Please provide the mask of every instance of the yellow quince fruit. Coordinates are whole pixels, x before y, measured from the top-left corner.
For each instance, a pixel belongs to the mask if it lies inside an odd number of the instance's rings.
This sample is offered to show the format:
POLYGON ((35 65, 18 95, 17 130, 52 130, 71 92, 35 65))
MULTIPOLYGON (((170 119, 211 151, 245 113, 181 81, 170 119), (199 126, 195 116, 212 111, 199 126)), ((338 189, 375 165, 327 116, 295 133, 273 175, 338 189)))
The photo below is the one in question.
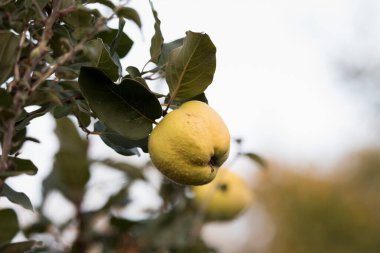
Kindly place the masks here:
POLYGON ((253 192, 242 178, 235 173, 223 168, 219 172, 216 178, 209 184, 201 186, 193 186, 194 199, 197 206, 204 212, 206 219, 211 220, 230 220, 235 218, 253 202, 254 196, 253 192))
POLYGON ((153 163, 166 177, 179 184, 194 185, 200 185, 205 184, 213 180, 217 173, 218 169, 228 157, 230 146, 230 137, 228 129, 222 119, 215 110, 205 103, 198 101, 190 101, 184 103, 177 109, 167 114, 153 130, 149 138, 148 148, 151 159, 153 163))

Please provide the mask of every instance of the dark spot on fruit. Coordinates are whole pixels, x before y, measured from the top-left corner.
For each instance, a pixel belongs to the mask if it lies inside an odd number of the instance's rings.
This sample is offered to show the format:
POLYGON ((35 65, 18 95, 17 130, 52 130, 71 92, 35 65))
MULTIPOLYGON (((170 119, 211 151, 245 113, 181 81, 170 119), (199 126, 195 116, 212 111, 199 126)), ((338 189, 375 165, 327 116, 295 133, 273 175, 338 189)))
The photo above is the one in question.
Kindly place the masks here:
POLYGON ((217 189, 219 189, 223 192, 227 192, 228 188, 228 185, 225 183, 219 183, 217 187, 219 188, 217 189))

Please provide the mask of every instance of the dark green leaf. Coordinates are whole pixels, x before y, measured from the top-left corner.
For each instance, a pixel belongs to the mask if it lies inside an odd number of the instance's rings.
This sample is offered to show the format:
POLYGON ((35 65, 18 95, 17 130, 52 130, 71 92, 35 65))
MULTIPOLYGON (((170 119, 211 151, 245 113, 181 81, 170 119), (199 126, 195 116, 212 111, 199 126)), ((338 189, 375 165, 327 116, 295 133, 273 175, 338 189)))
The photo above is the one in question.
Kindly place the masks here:
POLYGON ((190 31, 185 34, 187 35, 182 46, 171 51, 166 69, 166 80, 169 86, 170 95, 178 99, 184 99, 193 97, 202 93, 212 82, 216 66, 216 49, 214 45, 207 34, 190 32, 190 31))
POLYGON ((145 176, 144 176, 142 168, 137 167, 133 165, 127 163, 114 161, 109 159, 105 159, 107 160, 98 161, 105 165, 123 172, 127 174, 128 177, 132 180, 138 179, 145 180, 145 176))
POLYGON ((1 110, 2 109, 7 108, 11 106, 12 102, 12 97, 5 89, 1 89, 0 87, 0 112, 1 110))
POLYGON ((68 116, 73 110, 73 108, 71 104, 65 104, 63 105, 59 105, 55 107, 54 106, 53 113, 54 118, 58 119, 64 117, 68 116))
POLYGON ((6 184, 4 183, 1 189, 0 190, 0 196, 3 196, 9 198, 7 199, 13 203, 20 205, 26 209, 33 211, 33 207, 31 202, 27 195, 21 192, 18 192, 14 190, 6 184))
POLYGON ((111 2, 113 1, 107 0, 88 0, 88 3, 97 3, 102 4, 108 7, 113 10, 114 8, 115 10, 115 5, 111 2))
POLYGON ((37 168, 32 161, 15 157, 10 157, 10 161, 13 166, 10 167, 13 169, 9 169, 4 171, 0 173, 0 177, 8 177, 17 176, 22 174, 33 175, 37 174, 38 169, 37 168))
POLYGON ((40 117, 44 115, 48 112, 50 111, 50 106, 45 106, 47 107, 42 107, 34 111, 29 113, 25 112, 25 115, 21 115, 25 117, 22 118, 22 120, 18 120, 16 124, 16 130, 20 130, 26 127, 30 122, 32 120, 35 118, 40 117))
MULTIPOLYGON (((17 216, 14 210, 10 209, 0 209, 0 245, 4 243, 6 243, 12 240, 12 238, 16 235, 19 230, 19 226, 17 216)), ((0 252, 4 252, 2 251, 0 251, 0 252)))
POLYGON ((136 147, 140 147, 147 154, 148 136, 140 140, 131 140, 124 137, 109 129, 102 123, 99 121, 94 124, 94 132, 100 132, 100 136, 103 142, 107 145, 113 149, 118 153, 122 155, 128 156, 133 155, 140 155, 140 153, 136 147))
POLYGON ((153 14, 155 21, 154 27, 155 31, 155 33, 152 38, 151 41, 150 53, 151 57, 150 61, 151 61, 157 64, 160 56, 161 54, 161 50, 164 40, 160 27, 161 22, 158 17, 158 15, 155 9, 154 8, 152 1, 150 1, 150 3, 153 14))
MULTIPOLYGON (((116 51, 119 57, 122 58, 126 56, 130 50, 133 44, 133 42, 129 37, 128 35, 123 32, 122 32, 119 39, 118 44, 117 48, 116 46, 116 51)), ((111 29, 109 28, 97 34, 97 37, 102 39, 105 44, 111 45, 111 44, 113 40, 117 35, 119 30, 115 29, 111 29)))
MULTIPOLYGON (((12 139, 12 146, 10 154, 14 154, 21 149, 22 146, 26 140, 26 135, 27 131, 26 128, 24 128, 22 129, 17 131, 16 130, 12 139)), ((0 132, 0 136, 2 139, 2 136, 0 132)))
POLYGON ((109 46, 110 48, 110 52, 111 56, 115 56, 114 55, 116 51, 119 46, 121 40, 124 34, 123 30, 125 25, 125 20, 121 18, 119 18, 119 25, 117 33, 112 42, 109 46))
MULTIPOLYGON (((204 92, 194 97, 188 99, 178 100, 174 99, 170 107, 174 109, 175 109, 182 105, 183 103, 194 100, 200 101, 208 104, 208 101, 206 96, 204 92)), ((170 94, 168 94, 165 98, 165 99, 164 103, 168 103, 170 98, 170 94)))
POLYGON ((133 79, 137 77, 141 77, 141 74, 139 70, 137 70, 139 69, 133 66, 128 66, 126 69, 126 70, 133 79))
POLYGON ((119 66, 115 62, 109 51, 105 46, 103 43, 102 39, 98 38, 87 42, 85 45, 84 53, 88 58, 91 62, 91 67, 96 67, 102 70, 111 80, 116 81, 119 77, 119 66))
POLYGON ((184 38, 181 38, 174 41, 168 43, 164 43, 162 46, 161 52, 158 64, 160 66, 162 66, 167 63, 170 54, 173 49, 183 46, 184 38))
POLYGON ((263 168, 267 168, 268 164, 267 161, 260 156, 254 153, 244 153, 241 155, 244 155, 251 159, 253 161, 257 163, 263 168))
POLYGON ((130 228, 135 225, 139 224, 139 223, 135 221, 129 220, 126 219, 113 216, 112 216, 110 220, 110 224, 118 229, 122 231, 130 231, 130 228))
POLYGON ((0 65, 0 84, 7 80, 13 71, 15 61, 15 57, 18 46, 19 41, 19 37, 13 33, 9 31, 1 31, 0 29, 0 60, 1 58, 0 65))
POLYGON ((73 110, 74 115, 77 119, 80 127, 88 127, 90 125, 91 121, 90 113, 88 112, 84 112, 81 110, 80 110, 79 106, 75 106, 73 110))
POLYGON ((123 80, 120 85, 116 85, 106 76, 100 71, 94 68, 83 67, 80 72, 79 81, 80 87, 83 94, 92 109, 96 114, 100 120, 113 130, 126 138, 138 140, 147 137, 152 129, 152 122, 163 114, 160 103, 152 93, 139 83, 131 79, 123 80))
POLYGON ((4 245, 0 245, 0 252, 3 253, 20 253, 29 252, 33 247, 37 245, 41 245, 41 243, 36 241, 30 240, 32 241, 26 241, 13 243, 9 243, 4 245))
POLYGON ((139 16, 135 9, 128 7, 122 7, 117 9, 116 14, 120 17, 133 21, 140 29, 141 27, 141 21, 139 16))

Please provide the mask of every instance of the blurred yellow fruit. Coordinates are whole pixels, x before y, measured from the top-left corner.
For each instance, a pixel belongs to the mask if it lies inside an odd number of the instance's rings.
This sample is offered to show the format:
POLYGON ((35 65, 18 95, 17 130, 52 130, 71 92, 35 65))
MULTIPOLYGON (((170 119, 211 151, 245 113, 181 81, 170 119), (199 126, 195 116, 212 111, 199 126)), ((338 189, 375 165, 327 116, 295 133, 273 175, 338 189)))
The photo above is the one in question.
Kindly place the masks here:
POLYGON ((213 180, 217 173, 218 169, 228 157, 230 145, 230 137, 229 132, 224 122, 217 112, 205 103, 198 101, 190 101, 183 104, 180 108, 169 113, 163 119, 153 130, 149 138, 149 144, 148 148, 152 162, 166 177, 179 184, 194 185, 200 185, 205 184, 213 180))
POLYGON ((194 186, 193 189, 195 202, 199 208, 204 210, 206 218, 210 220, 229 220, 236 217, 253 202, 253 191, 248 186, 246 182, 237 174, 226 169, 220 169, 216 178, 209 184, 202 186, 194 186))

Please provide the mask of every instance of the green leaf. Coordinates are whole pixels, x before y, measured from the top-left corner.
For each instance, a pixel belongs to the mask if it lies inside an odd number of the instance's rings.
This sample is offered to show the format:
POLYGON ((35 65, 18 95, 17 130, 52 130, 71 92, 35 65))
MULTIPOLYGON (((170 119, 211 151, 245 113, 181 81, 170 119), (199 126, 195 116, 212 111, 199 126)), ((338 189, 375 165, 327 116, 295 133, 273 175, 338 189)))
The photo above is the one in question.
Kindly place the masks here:
POLYGON ((100 136, 103 142, 107 145, 113 149, 118 153, 122 155, 128 156, 133 155, 140 155, 140 151, 136 148, 139 147, 146 153, 148 152, 148 137, 138 140, 131 140, 124 137, 115 132, 108 128, 102 123, 99 121, 97 121, 94 126, 94 131, 100 132, 100 136))
POLYGON ((94 10, 89 9, 83 6, 76 6, 75 11, 69 13, 69 14, 65 15, 64 20, 74 31, 75 32, 72 32, 73 37, 77 39, 80 39, 87 35, 89 32, 93 30, 94 26, 94 21, 93 14, 95 14, 94 10))
POLYGON ((102 39, 99 38, 86 42, 85 46, 84 53, 89 60, 91 61, 91 65, 92 67, 96 67, 102 70, 112 81, 116 81, 119 77, 120 70, 118 64, 116 64, 108 49, 107 49, 103 43, 102 39))
POLYGON ((72 105, 70 104, 66 104, 62 105, 57 105, 53 110, 53 114, 54 118, 58 119, 64 117, 65 117, 72 113, 73 109, 72 105))
POLYGON ((181 38, 174 41, 167 43, 165 43, 162 45, 161 52, 158 64, 160 66, 162 66, 167 63, 170 54, 173 49, 183 46, 184 38, 181 38))
POLYGON ((106 6, 113 10, 114 8, 115 10, 115 5, 111 2, 113 1, 107 0, 88 0, 87 4, 88 3, 98 3, 106 6))
POLYGON ((74 71, 76 70, 66 66, 61 66, 56 69, 55 74, 58 79, 62 79, 71 80, 75 79, 79 76, 78 75, 77 71, 74 71))
POLYGON ((266 160, 260 156, 254 153, 242 153, 242 155, 246 156, 252 160, 253 161, 260 165, 263 168, 267 168, 268 166, 268 164, 266 160))
POLYGON ((32 161, 15 157, 10 157, 10 161, 13 166, 10 167, 13 169, 9 169, 2 172, 0 172, 0 177, 10 177, 17 176, 22 174, 33 175, 37 174, 38 169, 37 168, 32 161))
POLYGON ((37 245, 41 245, 43 243, 32 240, 30 241, 26 241, 13 243, 9 243, 2 245, 0 245, 0 252, 3 253, 18 253, 29 252, 33 247, 37 245))
POLYGON ((115 53, 117 48, 119 47, 119 44, 123 34, 124 34, 123 30, 125 25, 125 20, 121 18, 119 18, 119 25, 118 30, 116 35, 109 46, 110 48, 110 53, 113 57, 115 53))
POLYGON ((135 9, 128 7, 120 7, 122 8, 118 8, 116 11, 117 16, 120 17, 133 21, 140 29, 141 27, 141 21, 139 16, 135 9))
POLYGON ((20 130, 26 127, 30 122, 32 120, 35 118, 40 117, 44 115, 50 110, 50 106, 46 106, 48 107, 42 107, 32 112, 28 113, 25 110, 25 117, 24 114, 22 120, 18 120, 16 124, 16 130, 20 130))
POLYGON ((98 161, 101 163, 107 166, 118 170, 123 172, 132 180, 138 179, 145 180, 145 177, 143 173, 143 170, 140 168, 127 163, 122 162, 118 162, 110 159, 105 159, 107 160, 98 161))
POLYGON ((127 219, 118 217, 112 216, 110 220, 110 224, 114 227, 120 230, 121 231, 130 231, 130 228, 134 226, 140 224, 136 221, 128 220, 127 219))
POLYGON ((111 80, 100 71, 95 68, 82 67, 79 77, 79 84, 83 95, 99 119, 114 131, 126 138, 136 140, 144 138, 149 135, 152 129, 152 122, 162 115, 162 111, 161 106, 155 95, 148 90, 138 82, 131 79, 125 79, 119 85, 115 85, 111 80))
MULTIPOLYGON (((187 99, 180 100, 176 100, 176 99, 172 102, 170 107, 174 109, 176 109, 182 105, 183 103, 194 100, 203 102, 207 104, 208 104, 208 100, 204 92, 194 97, 187 99)), ((170 99, 170 94, 168 94, 165 98, 164 103, 168 103, 170 99)))
MULTIPOLYGON (((126 33, 122 32, 121 32, 117 47, 116 48, 116 52, 120 58, 122 58, 126 56, 132 47, 133 43, 133 42, 126 33)), ((105 44, 111 45, 112 41, 116 37, 118 33, 118 29, 114 29, 106 28, 108 29, 104 30, 96 35, 96 37, 101 38, 105 44)))
MULTIPOLYGON (((21 192, 18 192, 14 190, 6 184, 4 183, 2 187, 0 189, 0 196, 2 196, 7 197, 10 202, 20 205, 26 209, 33 211, 33 207, 31 202, 27 195, 21 192)), ((1 218, 1 214, 0 216, 1 218)))
POLYGON ((133 66, 128 66, 126 69, 126 70, 130 76, 130 77, 134 78, 133 79, 137 77, 141 77, 141 73, 138 68, 137 68, 133 66))
POLYGON ((0 84, 1 84, 8 79, 13 71, 14 66, 15 62, 15 57, 19 42, 19 37, 13 33, 9 31, 0 30, 0 60, 1 58, 0 65, 0 84))
POLYGON ((190 98, 200 94, 211 84, 216 66, 216 49, 214 45, 207 34, 196 33, 188 31, 183 46, 175 49, 170 53, 168 64, 166 68, 166 80, 169 86, 170 94, 172 98, 183 99, 190 98))
POLYGON ((61 105, 61 102, 57 92, 49 88, 43 87, 41 87, 36 90, 27 98, 26 105, 38 105, 42 106, 57 105, 61 105))
POLYGON ((131 201, 128 198, 128 192, 130 184, 129 182, 125 185, 127 186, 124 186, 116 193, 110 196, 107 201, 99 210, 100 211, 110 211, 108 210, 112 207, 123 207, 131 201))
MULTIPOLYGON (((11 241, 13 237, 17 234, 19 230, 19 226, 17 216, 14 210, 10 209, 0 209, 0 245, 7 242, 11 241)), ((4 252, 2 251, 0 251, 0 252, 4 252)))
POLYGON ((56 127, 55 132, 60 142, 60 146, 59 150, 56 154, 52 172, 44 182, 44 190, 48 191, 52 189, 59 189, 67 198, 75 203, 79 203, 81 200, 85 191, 85 186, 90 177, 89 166, 89 162, 87 158, 87 149, 88 145, 87 141, 81 138, 76 128, 71 120, 67 118, 63 118, 56 121, 56 127))
POLYGON ((12 97, 5 89, 1 89, 0 87, 0 112, 1 110, 1 109, 8 108, 11 106, 12 102, 12 97))
POLYGON ((151 42, 150 53, 151 57, 150 61, 157 64, 160 56, 161 54, 161 50, 164 40, 160 27, 161 22, 158 17, 157 11, 154 8, 152 1, 150 1, 150 3, 153 14, 155 21, 154 27, 155 31, 155 32, 151 40, 151 42))

